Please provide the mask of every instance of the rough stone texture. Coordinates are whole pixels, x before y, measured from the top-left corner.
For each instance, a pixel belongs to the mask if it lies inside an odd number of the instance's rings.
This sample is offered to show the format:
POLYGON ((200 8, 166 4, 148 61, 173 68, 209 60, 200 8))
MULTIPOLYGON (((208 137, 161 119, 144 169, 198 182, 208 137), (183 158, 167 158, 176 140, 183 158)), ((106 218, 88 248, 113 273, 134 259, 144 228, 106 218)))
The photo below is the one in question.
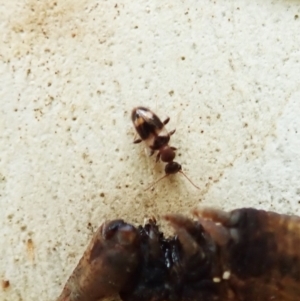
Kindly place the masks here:
POLYGON ((154 215, 158 218, 166 212, 186 212, 198 205, 211 205, 229 209, 248 206, 274 210, 279 212, 300 214, 300 151, 300 83, 300 58, 299 47, 300 5, 298 1, 243 0, 229 1, 128 1, 14 0, 8 1, 0 0, 0 127, 1 131, 0 184, 0 300, 7 301, 55 300, 69 275, 79 260, 94 230, 106 219, 121 217, 141 224, 145 217, 154 215), (151 107, 162 118, 171 116, 169 130, 176 128, 176 134, 171 138, 172 145, 178 147, 177 161, 182 163, 185 172, 201 189, 197 190, 181 175, 172 176, 157 184, 153 191, 144 192, 144 188, 163 174, 163 166, 145 155, 143 145, 133 145, 134 131, 130 119, 131 108, 138 105, 151 107))

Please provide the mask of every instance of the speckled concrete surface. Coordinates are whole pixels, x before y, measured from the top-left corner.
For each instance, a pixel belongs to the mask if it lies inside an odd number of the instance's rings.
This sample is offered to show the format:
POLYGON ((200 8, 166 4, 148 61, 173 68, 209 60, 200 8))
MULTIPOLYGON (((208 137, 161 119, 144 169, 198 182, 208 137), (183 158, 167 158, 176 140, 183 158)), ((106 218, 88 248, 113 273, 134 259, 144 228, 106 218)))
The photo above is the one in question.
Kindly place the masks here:
POLYGON ((0 126, 1 130, 0 183, 0 282, 0 300, 7 301, 55 300, 84 250, 94 230, 106 219, 122 217, 133 222, 141 222, 149 215, 159 216, 167 212, 186 212, 198 205, 215 205, 227 209, 249 206, 275 210, 279 212, 300 214, 300 153, 299 120, 300 112, 300 56, 299 47, 300 5, 298 1, 171 1, 90 1, 50 0, 6 1, 0 2, 1 45, 0 50, 0 126), (142 104, 152 108, 161 118, 172 117, 168 129, 178 129, 171 141, 178 149, 177 159, 183 166, 185 172, 201 189, 197 190, 179 174, 157 184, 153 191, 143 192, 144 188, 163 174, 163 166, 145 155, 143 145, 133 145, 134 132, 130 119, 131 108, 142 104))

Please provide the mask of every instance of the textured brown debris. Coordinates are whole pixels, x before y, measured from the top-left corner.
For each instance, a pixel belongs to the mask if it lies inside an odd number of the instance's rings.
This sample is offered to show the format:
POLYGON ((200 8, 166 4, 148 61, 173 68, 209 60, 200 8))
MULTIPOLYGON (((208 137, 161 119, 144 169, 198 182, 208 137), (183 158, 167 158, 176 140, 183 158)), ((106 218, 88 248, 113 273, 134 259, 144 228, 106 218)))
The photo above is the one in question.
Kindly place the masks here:
POLYGON ((300 294, 300 217, 290 216, 248 208, 239 209, 228 212, 208 208, 194 211, 195 220, 181 215, 171 214, 165 217, 175 231, 175 236, 166 238, 159 230, 155 220, 151 220, 144 226, 135 227, 119 219, 102 225, 96 233, 57 301, 96 301, 108 296, 119 295, 123 301, 185 301, 210 301, 214 300, 231 301, 294 301, 298 299, 300 294))
POLYGON ((10 283, 9 280, 2 280, 2 287, 4 290, 9 288, 10 287, 10 283))
POLYGON ((126 286, 129 279, 133 278, 133 273, 136 269, 138 260, 136 259, 137 255, 136 249, 137 239, 137 230, 131 226, 126 224, 121 220, 116 220, 104 224, 98 229, 83 256, 67 282, 60 297, 56 301, 86 301, 97 300, 114 294, 120 290, 120 287, 126 286))

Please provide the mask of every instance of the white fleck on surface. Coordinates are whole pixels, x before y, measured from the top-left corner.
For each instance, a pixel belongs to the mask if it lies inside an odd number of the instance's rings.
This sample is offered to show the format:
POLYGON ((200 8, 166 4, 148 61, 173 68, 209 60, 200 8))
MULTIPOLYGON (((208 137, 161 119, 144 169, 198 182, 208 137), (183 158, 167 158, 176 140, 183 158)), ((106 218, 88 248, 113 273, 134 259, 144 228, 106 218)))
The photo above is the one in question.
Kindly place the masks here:
POLYGON ((217 277, 215 277, 212 279, 214 283, 220 283, 221 282, 221 278, 217 277))
POLYGON ((222 279, 227 280, 230 278, 230 271, 225 271, 222 276, 222 279))
POLYGON ((159 217, 168 212, 187 212, 197 205, 219 206, 226 209, 249 206, 274 210, 278 212, 300 214, 300 136, 300 86, 299 81, 300 59, 299 48, 300 4, 296 1, 194 1, 71 1, 1 0, 0 5, 0 102, 1 155, 0 160, 0 280, 0 301, 55 300, 84 250, 94 230, 106 219, 121 217, 135 223, 142 223, 145 217, 159 217), (153 191, 144 192, 144 188, 163 175, 164 164, 155 164, 154 158, 145 156, 144 145, 133 145, 134 131, 130 118, 131 109, 139 104, 149 107, 163 119, 169 115, 171 119, 167 129, 177 128, 170 144, 178 148, 176 160, 182 164, 184 171, 201 190, 196 189, 181 175, 171 176, 157 184, 153 191))

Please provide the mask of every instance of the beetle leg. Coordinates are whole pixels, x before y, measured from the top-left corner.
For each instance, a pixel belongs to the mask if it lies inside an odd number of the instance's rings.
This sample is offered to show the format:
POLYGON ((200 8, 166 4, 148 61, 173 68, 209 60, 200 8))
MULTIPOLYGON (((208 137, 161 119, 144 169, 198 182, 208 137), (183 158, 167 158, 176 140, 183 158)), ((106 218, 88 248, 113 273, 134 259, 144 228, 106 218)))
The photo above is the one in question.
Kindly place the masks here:
POLYGON ((150 149, 149 153, 149 157, 150 157, 156 152, 154 150, 150 149))
POLYGON ((170 117, 167 117, 163 122, 164 126, 165 125, 170 121, 170 117))
POLYGON ((132 142, 135 144, 137 144, 142 142, 142 139, 139 138, 135 140, 132 142))
POLYGON ((169 134, 170 136, 174 134, 176 130, 175 128, 174 130, 170 131, 169 134))
MULTIPOLYGON (((157 163, 160 159, 160 155, 161 156, 160 152, 158 152, 156 157, 156 161, 157 163)), ((153 150, 153 152, 154 152, 154 151, 153 150)))

